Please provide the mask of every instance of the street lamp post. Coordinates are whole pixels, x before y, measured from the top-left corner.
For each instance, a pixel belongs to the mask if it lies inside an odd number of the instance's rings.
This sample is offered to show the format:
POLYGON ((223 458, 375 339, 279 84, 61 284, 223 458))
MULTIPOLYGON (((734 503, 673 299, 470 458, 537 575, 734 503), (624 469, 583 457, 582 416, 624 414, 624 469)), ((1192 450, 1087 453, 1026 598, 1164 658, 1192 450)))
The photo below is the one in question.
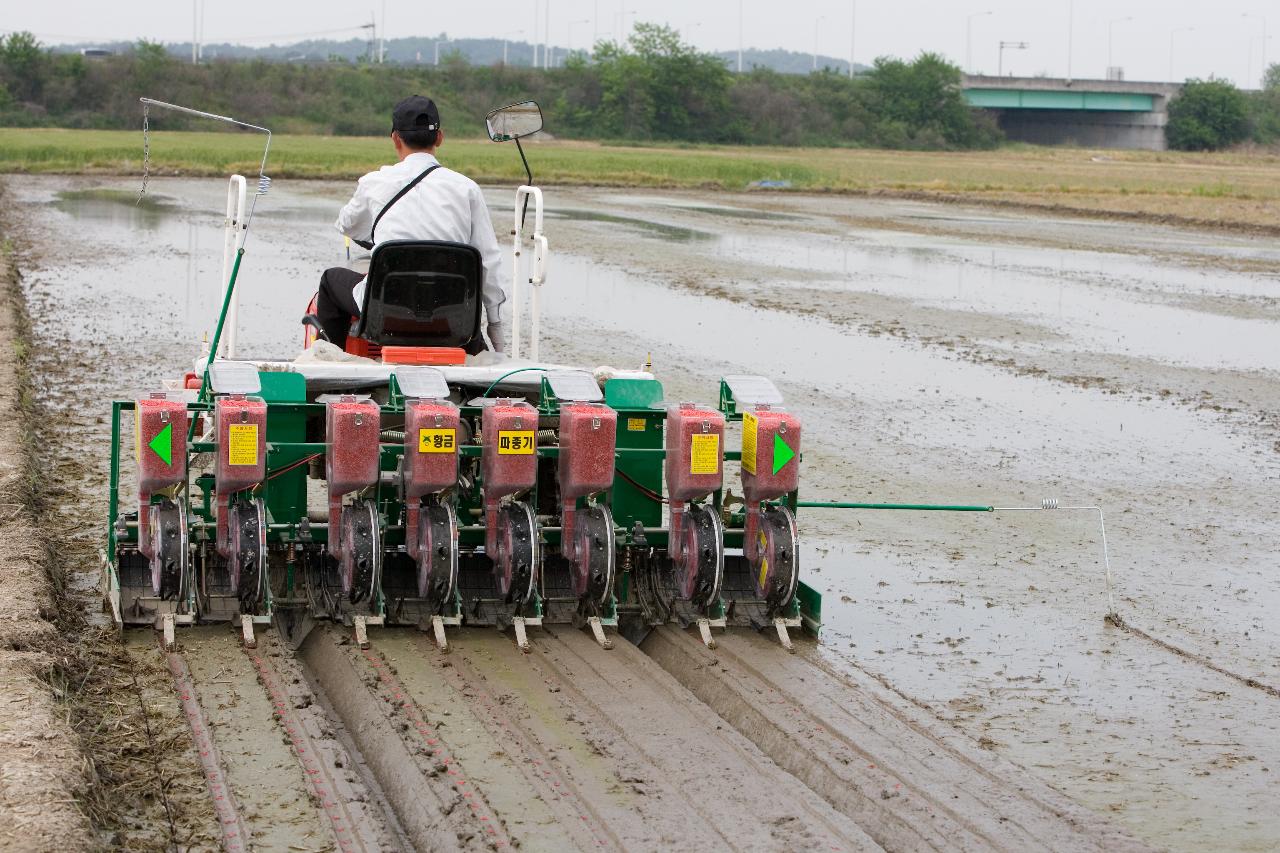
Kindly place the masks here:
POLYGON ((1113 42, 1114 26, 1118 23, 1129 22, 1135 19, 1131 16, 1119 18, 1110 20, 1108 24, 1107 74, 1110 75, 1110 69, 1114 67, 1113 56, 1113 42))
POLYGON ((972 55, 972 39, 971 35, 972 31, 972 22, 974 18, 994 15, 992 11, 986 11, 969 14, 966 18, 966 52, 965 67, 966 73, 973 74, 972 55))
POLYGON ((504 35, 503 48, 503 56, 502 63, 504 67, 508 65, 508 48, 510 40, 514 36, 523 36, 525 32, 524 30, 515 30, 504 35))
POLYGON ((825 16, 820 16, 815 19, 814 32, 814 43, 812 63, 812 69, 815 73, 817 69, 817 63, 818 47, 820 32, 820 25, 825 20, 825 16))
POLYGON ((1168 76, 1169 82, 1175 82, 1174 71, 1175 39, 1178 34, 1184 32, 1191 32, 1196 29, 1193 27, 1182 27, 1172 29, 1170 33, 1169 60, 1169 71, 1168 76))
POLYGON ((1066 78, 1069 83, 1072 79, 1073 41, 1074 23, 1074 0, 1068 0, 1067 52, 1067 69, 1066 78))
POLYGON ((857 7, 856 0, 851 0, 851 19, 850 42, 849 69, 849 78, 852 79, 854 75, 854 64, 856 37, 856 13, 857 7))
POLYGON ((592 23, 590 19, 580 19, 578 20, 569 22, 567 29, 567 41, 566 60, 573 51, 573 31, 575 26, 592 23))
POLYGON ((737 71, 740 75, 743 70, 743 0, 739 0, 739 33, 737 59, 737 71))
POLYGON ((539 0, 534 0, 533 7, 534 20, 533 27, 531 31, 532 53, 531 67, 535 69, 539 66, 539 54, 538 27, 540 19, 540 11, 539 0))
MULTIPOLYGON (((1242 17, 1260 20, 1262 25, 1261 33, 1262 37, 1261 67, 1264 77, 1267 70, 1267 58, 1266 54, 1268 37, 1267 34, 1267 20, 1265 16, 1253 13, 1244 13, 1242 17)), ((1247 73, 1252 73, 1252 37, 1250 37, 1249 46, 1249 68, 1247 73)))
POLYGON ((1029 48, 1029 43, 1025 42, 1000 41, 999 45, 998 76, 1003 77, 1003 53, 1006 49, 1023 50, 1029 48))

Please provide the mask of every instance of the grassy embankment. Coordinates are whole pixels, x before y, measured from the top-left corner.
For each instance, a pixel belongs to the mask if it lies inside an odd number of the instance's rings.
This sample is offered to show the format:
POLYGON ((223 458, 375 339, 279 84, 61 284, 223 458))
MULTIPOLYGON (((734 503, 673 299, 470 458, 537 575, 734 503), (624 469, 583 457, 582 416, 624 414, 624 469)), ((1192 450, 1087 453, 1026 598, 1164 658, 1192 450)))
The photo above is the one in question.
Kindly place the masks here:
MULTIPOLYGON (((844 149, 623 146, 547 141, 527 147, 539 183, 739 190, 760 179, 786 179, 797 190, 877 194, 1036 207, 1054 210, 1280 231, 1280 156, 1270 154, 1089 151, 1084 149, 1012 148, 980 152, 914 152, 844 149)), ((140 132, 0 129, 0 172, 99 174, 140 174, 142 149, 140 132)), ((267 172, 275 178, 354 178, 388 159, 391 147, 385 138, 302 136, 275 136, 267 172)), ((152 174, 221 176, 233 171, 255 175, 263 137, 246 134, 156 132, 152 137, 152 174)), ((482 181, 513 182, 523 174, 513 146, 467 139, 447 141, 441 155, 449 165, 482 181)))

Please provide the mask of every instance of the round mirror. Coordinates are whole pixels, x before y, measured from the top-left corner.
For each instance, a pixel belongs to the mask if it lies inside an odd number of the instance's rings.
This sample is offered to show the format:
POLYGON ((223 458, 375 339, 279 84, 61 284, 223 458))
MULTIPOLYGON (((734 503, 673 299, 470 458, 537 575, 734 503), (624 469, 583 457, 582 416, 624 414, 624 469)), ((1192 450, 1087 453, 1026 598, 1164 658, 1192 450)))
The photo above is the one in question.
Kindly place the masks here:
POLYGON ((525 101, 494 110, 486 116, 486 126, 491 140, 498 142, 509 141, 529 136, 541 130, 543 126, 543 118, 538 104, 534 101, 525 101))

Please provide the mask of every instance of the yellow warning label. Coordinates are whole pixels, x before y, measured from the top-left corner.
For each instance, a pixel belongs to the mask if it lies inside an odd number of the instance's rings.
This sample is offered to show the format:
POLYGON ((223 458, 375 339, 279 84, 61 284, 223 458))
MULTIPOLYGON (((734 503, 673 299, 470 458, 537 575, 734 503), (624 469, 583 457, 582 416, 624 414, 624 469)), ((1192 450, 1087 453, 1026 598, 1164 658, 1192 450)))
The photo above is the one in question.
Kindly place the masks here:
POLYGON ((758 581, 758 588, 764 591, 768 573, 768 560, 765 554, 767 546, 767 540, 764 532, 759 532, 758 537, 758 549, 761 555, 761 566, 758 581))
POLYGON ((646 430, 646 418, 628 418, 626 429, 629 431, 638 432, 642 432, 646 430))
POLYGON ((719 469, 720 460, 719 447, 719 434, 696 434, 691 437, 691 474, 715 474, 719 469))
POLYGON ((499 455, 532 455, 535 451, 535 442, 534 431, 499 431, 498 450, 499 455))
POLYGON ((456 448, 456 442, 455 429, 419 429, 419 453, 453 453, 456 448))
POLYGON ((231 465, 258 465, 258 424, 230 424, 229 428, 227 456, 227 462, 231 465))
POLYGON ((743 425, 741 456, 741 467, 753 476, 756 472, 757 442, 758 419, 749 412, 744 412, 742 421, 743 425))

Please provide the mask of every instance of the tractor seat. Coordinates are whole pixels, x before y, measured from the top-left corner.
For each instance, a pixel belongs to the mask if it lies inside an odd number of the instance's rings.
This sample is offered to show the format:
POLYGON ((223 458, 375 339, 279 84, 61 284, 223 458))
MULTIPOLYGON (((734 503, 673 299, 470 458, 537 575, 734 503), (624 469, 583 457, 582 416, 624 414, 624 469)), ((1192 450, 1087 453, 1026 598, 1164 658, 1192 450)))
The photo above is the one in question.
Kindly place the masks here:
POLYGON ((479 251, 473 246, 454 242, 402 240, 377 244, 372 254, 359 318, 354 321, 347 349, 378 350, 386 361, 392 357, 405 363, 459 363, 464 352, 473 354, 485 350, 480 324, 483 268, 479 251), (457 362, 450 354, 457 353, 457 362))

